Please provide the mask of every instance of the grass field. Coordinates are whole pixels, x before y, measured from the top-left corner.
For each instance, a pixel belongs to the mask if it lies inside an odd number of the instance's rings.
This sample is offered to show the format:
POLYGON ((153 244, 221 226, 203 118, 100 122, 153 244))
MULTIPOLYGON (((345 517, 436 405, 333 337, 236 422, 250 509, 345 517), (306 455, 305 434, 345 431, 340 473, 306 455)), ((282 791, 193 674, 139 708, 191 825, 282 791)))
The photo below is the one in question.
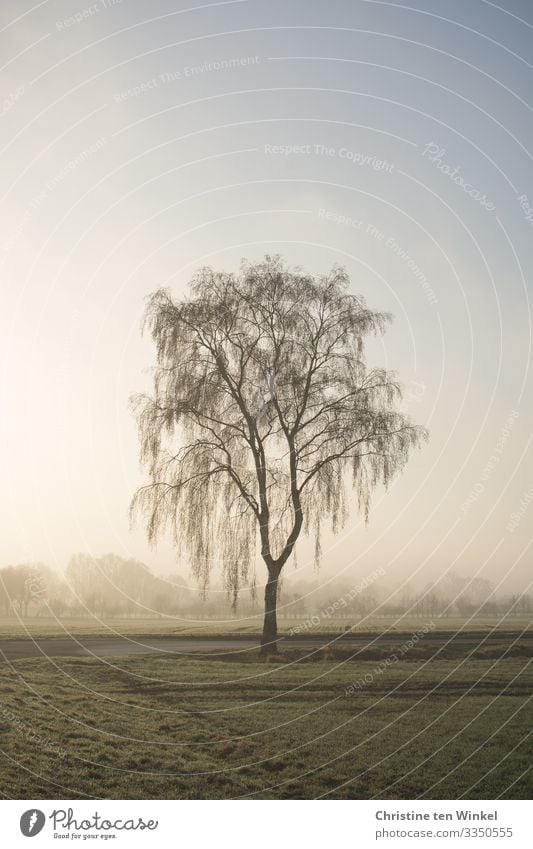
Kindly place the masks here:
POLYGON ((531 648, 515 636, 486 648, 449 646, 438 652, 421 641, 397 661, 386 663, 398 649, 399 640, 370 649, 332 651, 292 649, 278 661, 260 662, 256 651, 218 657, 141 656, 117 659, 32 659, 0 664, 1 793, 7 798, 318 798, 529 798, 532 790, 531 745, 533 679, 531 648))
MULTIPOLYGON (((76 636, 111 636, 118 634, 133 636, 156 636, 160 635, 177 636, 200 636, 257 635, 261 632, 262 617, 242 619, 237 616, 222 620, 181 620, 173 617, 147 618, 114 617, 103 619, 93 616, 58 619, 32 616, 24 618, 13 617, 0 617, 0 639, 28 637, 62 637, 72 634, 76 636)), ((413 632, 432 618, 440 631, 470 631, 485 632, 492 629, 521 631, 532 627, 531 616, 515 617, 475 617, 471 618, 414 616, 413 615, 395 618, 369 616, 354 623, 354 619, 346 619, 322 617, 318 624, 311 624, 307 627, 310 617, 299 619, 279 619, 279 634, 288 634, 291 628, 299 629, 300 634, 311 634, 340 633, 350 626, 356 631, 381 633, 387 631, 413 632)))

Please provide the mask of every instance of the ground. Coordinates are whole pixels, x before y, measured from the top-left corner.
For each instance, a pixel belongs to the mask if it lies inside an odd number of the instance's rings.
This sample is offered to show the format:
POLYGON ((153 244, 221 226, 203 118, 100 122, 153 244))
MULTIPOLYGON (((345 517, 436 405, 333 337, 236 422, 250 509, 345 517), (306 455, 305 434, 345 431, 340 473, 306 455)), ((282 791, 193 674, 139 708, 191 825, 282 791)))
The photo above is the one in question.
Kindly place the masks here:
POLYGON ((279 659, 259 660, 256 650, 217 656, 141 656, 121 658, 42 658, 0 663, 0 791, 5 798, 383 798, 466 798, 471 799, 530 798, 532 789, 531 756, 532 641, 523 639, 518 628, 488 645, 435 644, 439 631, 432 632, 432 645, 421 640, 402 655, 400 649, 409 635, 395 634, 389 645, 354 649, 292 648, 279 659))
MULTIPOLYGON (((262 616, 243 618, 238 615, 224 619, 191 619, 168 616, 154 618, 130 617, 101 617, 89 615, 85 617, 73 618, 69 617, 55 618, 41 616, 17 617, 0 617, 0 639, 28 637, 103 636, 108 637, 118 634, 133 636, 167 635, 172 636, 200 636, 257 635, 261 628, 262 616)), ((318 617, 318 625, 312 622, 312 613, 297 619, 279 618, 279 632, 286 635, 293 628, 299 635, 314 634, 341 633, 351 626, 356 631, 382 633, 386 631, 413 632, 431 620, 437 623, 439 631, 473 632, 482 633, 489 631, 513 629, 518 632, 530 628, 532 623, 531 615, 507 617, 442 617, 402 615, 396 618, 369 616, 358 622, 351 618, 330 617, 324 616, 318 617)))

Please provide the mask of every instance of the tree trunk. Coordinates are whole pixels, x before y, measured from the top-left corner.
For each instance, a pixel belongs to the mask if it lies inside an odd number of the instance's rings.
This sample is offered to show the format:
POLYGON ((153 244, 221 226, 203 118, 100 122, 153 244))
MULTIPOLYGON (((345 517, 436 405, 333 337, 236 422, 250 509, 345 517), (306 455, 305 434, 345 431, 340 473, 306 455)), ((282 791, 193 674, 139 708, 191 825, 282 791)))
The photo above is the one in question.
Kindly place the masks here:
POLYGON ((276 612, 279 572, 269 571, 269 577, 265 589, 265 610, 263 631, 261 641, 261 655, 265 656, 269 654, 277 654, 277 616, 276 612))

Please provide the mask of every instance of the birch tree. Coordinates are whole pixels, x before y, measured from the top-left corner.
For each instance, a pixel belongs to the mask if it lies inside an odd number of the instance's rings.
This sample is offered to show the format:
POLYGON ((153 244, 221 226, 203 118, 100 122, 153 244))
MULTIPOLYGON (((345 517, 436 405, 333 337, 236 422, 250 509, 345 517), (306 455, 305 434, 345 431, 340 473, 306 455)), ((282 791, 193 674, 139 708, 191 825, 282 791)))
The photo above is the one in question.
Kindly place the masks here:
POLYGON ((347 272, 338 266, 317 277, 285 266, 279 256, 267 256, 259 263, 243 263, 237 275, 204 268, 193 277, 188 296, 178 300, 162 288, 149 297, 145 320, 156 347, 153 393, 133 398, 139 431, 141 460, 148 482, 136 492, 130 509, 143 515, 151 543, 170 530, 180 554, 189 558, 195 576, 206 589, 213 565, 220 564, 226 587, 235 604, 242 586, 255 584, 254 564, 259 554, 266 568, 264 623, 260 650, 265 654, 277 651, 276 611, 280 575, 302 534, 313 538, 316 563, 321 561, 321 535, 326 521, 337 532, 355 507, 367 517, 372 493, 379 484, 387 485, 427 434, 401 412, 401 388, 394 373, 366 365, 365 339, 383 332, 391 316, 368 309, 363 299, 351 293, 347 272))

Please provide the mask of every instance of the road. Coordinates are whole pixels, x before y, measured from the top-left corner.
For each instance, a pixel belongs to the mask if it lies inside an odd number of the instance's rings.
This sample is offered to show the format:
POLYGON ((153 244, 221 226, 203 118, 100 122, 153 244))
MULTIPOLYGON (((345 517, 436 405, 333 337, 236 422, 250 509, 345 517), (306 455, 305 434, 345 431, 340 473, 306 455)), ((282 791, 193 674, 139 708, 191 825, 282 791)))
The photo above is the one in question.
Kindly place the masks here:
MULTIPOLYGON (((242 653, 257 650, 260 640, 247 637, 216 637, 212 638, 190 637, 122 637, 85 637, 25 639, 0 639, 0 662, 33 657, 121 657, 130 655, 157 654, 185 655, 190 654, 242 653)), ((483 641, 485 648, 494 642, 511 641, 517 637, 519 632, 496 631, 491 635, 473 632, 443 633, 432 632, 423 638, 424 644, 440 645, 452 639, 454 644, 474 647, 483 641)), ((410 639, 410 634, 393 632, 384 634, 359 634, 337 635, 336 642, 344 647, 362 647, 372 644, 400 645, 410 639)), ((302 647, 322 646, 334 641, 335 637, 320 635, 299 636, 279 639, 279 647, 302 647)), ((521 634, 521 640, 533 640, 533 630, 521 634)))

